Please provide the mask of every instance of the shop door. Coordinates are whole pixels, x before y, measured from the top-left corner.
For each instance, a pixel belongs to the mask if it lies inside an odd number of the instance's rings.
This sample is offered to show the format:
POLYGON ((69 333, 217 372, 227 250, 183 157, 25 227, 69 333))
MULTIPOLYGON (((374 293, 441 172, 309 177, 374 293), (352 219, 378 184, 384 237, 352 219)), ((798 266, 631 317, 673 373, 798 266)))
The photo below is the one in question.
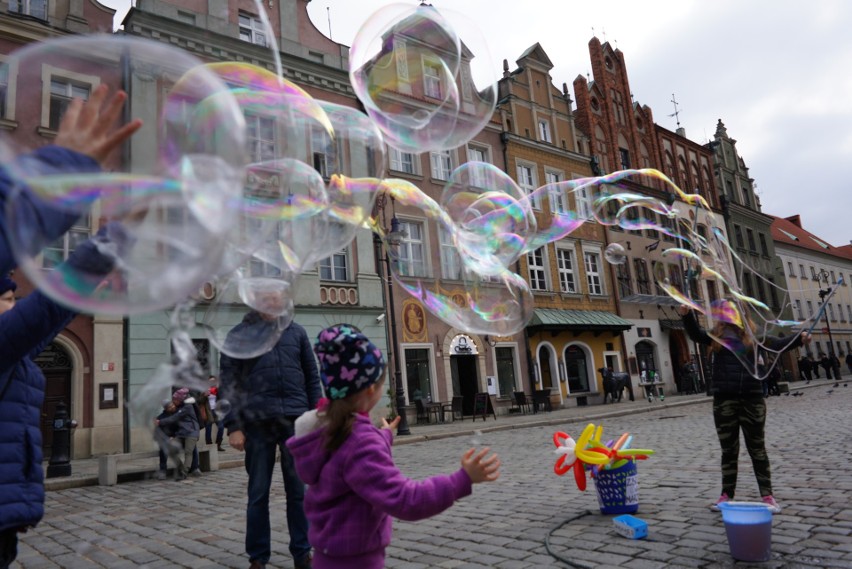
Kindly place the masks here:
POLYGON ((472 355, 467 355, 457 356, 455 355, 451 357, 451 369, 453 376, 453 388, 459 390, 452 395, 461 395, 463 398, 463 409, 464 415, 472 415, 474 407, 474 397, 479 390, 479 386, 476 361, 476 356, 472 355))
POLYGON ((45 396, 41 414, 41 427, 44 457, 49 458, 52 449, 53 421, 58 402, 64 402, 68 411, 72 410, 71 399, 71 375, 72 371, 70 358, 63 348, 54 342, 36 357, 35 362, 40 367, 46 378, 45 396))

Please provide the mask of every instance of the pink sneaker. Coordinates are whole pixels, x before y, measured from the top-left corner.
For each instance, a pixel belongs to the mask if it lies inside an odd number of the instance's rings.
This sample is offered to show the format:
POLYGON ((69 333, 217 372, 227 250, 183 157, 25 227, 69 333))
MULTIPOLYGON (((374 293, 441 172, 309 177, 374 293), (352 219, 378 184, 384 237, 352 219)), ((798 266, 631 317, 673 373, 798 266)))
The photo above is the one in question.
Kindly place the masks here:
POLYGON ((781 512, 781 508, 775 500, 772 495, 762 496, 762 502, 769 507, 769 509, 773 514, 781 512))
POLYGON ((725 493, 723 492, 720 497, 715 503, 710 506, 711 509, 715 511, 720 511, 719 504, 730 501, 730 500, 729 496, 725 493))

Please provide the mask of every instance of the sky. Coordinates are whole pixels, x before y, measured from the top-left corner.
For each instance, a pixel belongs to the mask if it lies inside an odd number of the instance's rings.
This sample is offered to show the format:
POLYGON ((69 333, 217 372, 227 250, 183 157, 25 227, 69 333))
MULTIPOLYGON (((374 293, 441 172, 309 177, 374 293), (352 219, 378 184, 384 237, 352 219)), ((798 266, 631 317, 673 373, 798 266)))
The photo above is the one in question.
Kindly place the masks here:
MULTIPOLYGON (((852 39, 847 27, 852 18, 852 2, 841 0, 642 0, 526 0, 522 3, 508 0, 429 0, 437 9, 457 11, 476 24, 459 30, 459 35, 481 32, 491 52, 496 77, 501 73, 504 58, 514 70, 516 61, 527 48, 539 42, 555 65, 550 74, 558 87, 567 82, 573 99, 572 81, 579 75, 590 73, 588 42, 593 34, 623 51, 634 100, 652 108, 656 123, 674 132, 677 127, 673 97, 677 102, 680 122, 690 140, 703 144, 711 139, 721 118, 756 184, 764 213, 781 217, 800 214, 804 228, 837 247, 852 243, 852 191, 845 186, 852 145, 852 39)), ((360 28, 381 8, 391 3, 386 0, 312 0, 307 7, 316 27, 335 41, 351 46, 360 28)), ((117 10, 116 21, 120 22, 127 10, 127 0, 102 0, 117 10)), ((403 4, 418 5, 417 0, 403 0, 403 4)))

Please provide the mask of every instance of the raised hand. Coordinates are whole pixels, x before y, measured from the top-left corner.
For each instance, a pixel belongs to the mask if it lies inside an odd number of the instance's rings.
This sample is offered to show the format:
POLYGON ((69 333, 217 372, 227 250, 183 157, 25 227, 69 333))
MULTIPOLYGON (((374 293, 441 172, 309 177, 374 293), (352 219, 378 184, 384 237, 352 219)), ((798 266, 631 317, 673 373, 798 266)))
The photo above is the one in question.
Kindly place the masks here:
POLYGON ((382 421, 381 429, 388 429, 395 430, 398 426, 401 420, 401 416, 397 416, 389 423, 383 416, 382 421))
POLYGON ((94 91, 88 100, 74 99, 70 104, 63 117, 55 140, 55 144, 89 156, 102 164, 112 151, 138 130, 142 125, 142 120, 136 119, 113 131, 113 125, 120 115, 127 96, 123 91, 118 91, 105 103, 109 88, 106 84, 101 84, 94 91))
POLYGON ((463 456, 461 460, 462 466, 474 484, 484 482, 491 482, 498 479, 500 462, 498 455, 494 453, 486 457, 491 449, 487 447, 477 453, 475 448, 469 449, 463 456))

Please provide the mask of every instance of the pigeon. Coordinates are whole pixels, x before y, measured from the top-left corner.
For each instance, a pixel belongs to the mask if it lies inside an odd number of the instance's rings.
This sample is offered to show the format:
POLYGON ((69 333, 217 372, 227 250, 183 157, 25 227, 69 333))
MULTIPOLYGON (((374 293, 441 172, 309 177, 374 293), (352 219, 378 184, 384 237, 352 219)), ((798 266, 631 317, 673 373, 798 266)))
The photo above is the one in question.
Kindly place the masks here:
POLYGON ((832 389, 829 390, 828 389, 826 393, 830 394, 829 395, 833 393, 834 390, 832 389))
POLYGON ((801 396, 804 394, 800 391, 799 391, 795 393, 794 392, 793 396, 801 396))
POLYGON ((845 383, 844 382, 843 387, 847 387, 848 385, 849 384, 845 383))
POLYGON ((789 392, 785 392, 784 395, 786 396, 790 396, 790 392, 788 391, 789 392))
POLYGON ((839 382, 837 382, 832 386, 835 388, 839 387, 839 382))

